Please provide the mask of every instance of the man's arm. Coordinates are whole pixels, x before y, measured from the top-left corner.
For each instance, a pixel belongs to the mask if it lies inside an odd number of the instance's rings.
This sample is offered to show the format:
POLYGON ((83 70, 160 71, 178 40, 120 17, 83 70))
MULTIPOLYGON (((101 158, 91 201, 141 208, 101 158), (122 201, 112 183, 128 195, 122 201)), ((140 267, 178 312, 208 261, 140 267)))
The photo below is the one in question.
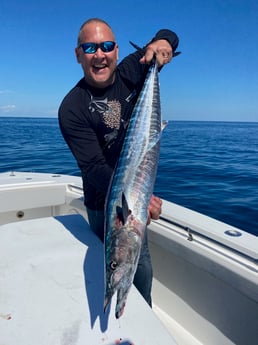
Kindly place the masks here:
POLYGON ((83 176, 87 178, 88 182, 94 186, 98 190, 104 194, 108 187, 110 179, 111 178, 113 169, 108 165, 103 154, 102 149, 99 144, 96 134, 92 127, 87 122, 86 118, 81 115, 79 109, 77 114, 71 111, 69 107, 66 104, 62 103, 59 110, 59 123, 62 134, 71 151, 76 159, 79 167, 80 167, 83 176))

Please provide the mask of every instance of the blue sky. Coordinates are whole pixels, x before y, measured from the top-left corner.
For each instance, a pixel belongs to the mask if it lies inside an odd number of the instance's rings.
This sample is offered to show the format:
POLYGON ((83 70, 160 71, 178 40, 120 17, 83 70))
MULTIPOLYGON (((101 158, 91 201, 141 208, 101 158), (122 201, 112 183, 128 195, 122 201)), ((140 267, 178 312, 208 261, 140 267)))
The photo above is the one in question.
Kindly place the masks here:
POLYGON ((169 28, 177 33, 180 39, 179 49, 183 53, 163 69, 160 75, 160 83, 163 118, 169 120, 258 121, 258 0, 195 0, 125 1, 109 0, 85 1, 0 0, 0 35, 1 41, 0 86, 0 116, 23 116, 56 117, 59 104, 65 95, 82 76, 82 70, 75 60, 74 51, 78 31, 82 22, 91 17, 100 17, 109 22, 115 32, 120 51, 120 59, 132 51, 129 39, 143 46, 160 28, 169 28))

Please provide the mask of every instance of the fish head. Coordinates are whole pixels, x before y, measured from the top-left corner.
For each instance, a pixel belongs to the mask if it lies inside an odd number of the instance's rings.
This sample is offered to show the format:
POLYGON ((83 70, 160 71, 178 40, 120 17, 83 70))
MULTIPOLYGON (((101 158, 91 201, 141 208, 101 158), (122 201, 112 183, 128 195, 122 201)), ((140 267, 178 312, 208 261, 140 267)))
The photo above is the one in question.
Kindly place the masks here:
POLYGON ((117 290, 116 318, 118 318, 122 315, 128 293, 132 284, 137 267, 139 258, 142 240, 139 234, 126 226, 122 226, 119 230, 113 231, 111 236, 109 239, 109 245, 106 249, 105 266, 106 283, 104 309, 105 312, 111 300, 117 290))

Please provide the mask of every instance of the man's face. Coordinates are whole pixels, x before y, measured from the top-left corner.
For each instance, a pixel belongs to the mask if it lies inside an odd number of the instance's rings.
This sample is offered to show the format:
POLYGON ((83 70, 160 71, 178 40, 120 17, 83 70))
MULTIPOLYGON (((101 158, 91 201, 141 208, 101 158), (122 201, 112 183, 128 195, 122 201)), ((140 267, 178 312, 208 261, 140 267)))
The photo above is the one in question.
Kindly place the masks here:
MULTIPOLYGON (((116 45, 113 51, 109 52, 103 52, 99 46, 95 53, 89 54, 84 53, 82 47, 75 49, 77 60, 81 65, 83 69, 85 77, 86 82, 93 87, 102 88, 106 87, 110 85, 114 82, 115 74, 115 69, 117 64, 118 56, 118 46, 116 45)), ((107 41, 115 41, 115 37, 110 28, 103 23, 99 22, 92 22, 85 25, 82 30, 80 36, 80 43, 84 43, 91 42, 98 44, 107 41)))

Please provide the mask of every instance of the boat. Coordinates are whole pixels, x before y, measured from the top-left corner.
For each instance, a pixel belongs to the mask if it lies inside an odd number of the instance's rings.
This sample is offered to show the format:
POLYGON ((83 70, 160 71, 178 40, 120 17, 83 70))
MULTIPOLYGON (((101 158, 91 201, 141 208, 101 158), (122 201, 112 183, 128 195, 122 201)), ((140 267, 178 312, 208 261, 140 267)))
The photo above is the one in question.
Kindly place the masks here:
POLYGON ((47 173, 5 172, 0 175, 0 344, 11 345, 71 345, 80 344, 167 345, 256 345, 258 337, 258 240, 256 236, 237 228, 163 199, 162 215, 159 220, 152 221, 148 228, 149 243, 154 273, 152 294, 153 308, 147 305, 133 285, 130 291, 123 315, 120 319, 115 319, 115 295, 108 311, 103 313, 104 280, 103 276, 104 264, 103 245, 90 229, 87 220, 87 214, 84 206, 81 177, 47 173))

